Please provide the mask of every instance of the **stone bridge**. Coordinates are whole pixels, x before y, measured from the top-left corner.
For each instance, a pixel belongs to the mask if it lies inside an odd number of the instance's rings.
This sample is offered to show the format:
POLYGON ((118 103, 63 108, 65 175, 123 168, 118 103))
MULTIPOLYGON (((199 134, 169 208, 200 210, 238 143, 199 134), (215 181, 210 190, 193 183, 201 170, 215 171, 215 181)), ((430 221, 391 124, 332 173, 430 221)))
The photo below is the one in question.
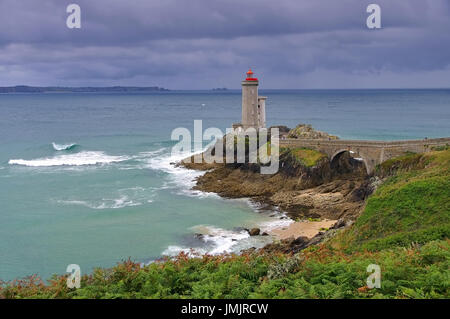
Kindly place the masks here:
POLYGON ((376 141, 354 140, 330 140, 284 139, 280 139, 280 147, 301 147, 314 149, 328 155, 331 162, 340 156, 343 152, 349 152, 352 157, 360 159, 364 162, 368 174, 372 173, 377 165, 391 158, 405 154, 407 152, 421 153, 431 151, 434 147, 450 145, 450 137, 448 138, 441 138, 417 140, 391 141, 376 141))

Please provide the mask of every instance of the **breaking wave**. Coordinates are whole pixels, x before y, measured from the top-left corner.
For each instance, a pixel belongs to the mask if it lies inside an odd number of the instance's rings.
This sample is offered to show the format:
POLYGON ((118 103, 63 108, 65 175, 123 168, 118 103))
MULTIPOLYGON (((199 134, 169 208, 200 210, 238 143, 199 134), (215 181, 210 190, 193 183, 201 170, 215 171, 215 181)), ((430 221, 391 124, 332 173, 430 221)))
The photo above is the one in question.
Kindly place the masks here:
MULTIPOLYGON (((200 197, 219 197, 217 194, 204 192, 192 189, 195 185, 196 178, 205 174, 205 171, 201 171, 189 169, 175 165, 178 162, 195 154, 195 153, 188 152, 180 154, 172 155, 171 153, 161 154, 163 150, 158 150, 158 156, 153 156, 144 159, 145 167, 150 169, 167 173, 168 177, 164 183, 162 188, 175 189, 178 194, 182 195, 200 197)), ((151 154, 155 155, 155 153, 151 154)))
POLYGON ((52 145, 54 150, 57 151, 71 150, 77 147, 79 145, 75 143, 67 144, 57 144, 53 142, 52 145))
POLYGON ((14 159, 9 160, 8 164, 13 165, 19 165, 33 167, 40 167, 63 166, 74 166, 91 165, 106 164, 125 161, 130 158, 126 156, 114 156, 108 155, 103 152, 93 151, 85 151, 79 153, 73 154, 59 155, 54 157, 33 159, 34 160, 14 159))

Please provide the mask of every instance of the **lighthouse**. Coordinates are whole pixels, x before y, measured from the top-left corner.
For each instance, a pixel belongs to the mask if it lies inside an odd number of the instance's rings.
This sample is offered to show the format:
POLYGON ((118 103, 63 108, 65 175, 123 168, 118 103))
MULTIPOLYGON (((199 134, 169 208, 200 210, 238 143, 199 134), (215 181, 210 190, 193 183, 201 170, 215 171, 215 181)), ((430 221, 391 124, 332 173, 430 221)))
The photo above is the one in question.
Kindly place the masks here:
POLYGON ((258 96, 258 89, 259 81, 254 75, 253 71, 250 68, 246 74, 246 78, 241 82, 242 86, 242 120, 240 124, 234 124, 233 127, 241 127, 245 130, 249 128, 253 128, 258 129, 266 127, 265 109, 265 105, 266 97, 258 96))

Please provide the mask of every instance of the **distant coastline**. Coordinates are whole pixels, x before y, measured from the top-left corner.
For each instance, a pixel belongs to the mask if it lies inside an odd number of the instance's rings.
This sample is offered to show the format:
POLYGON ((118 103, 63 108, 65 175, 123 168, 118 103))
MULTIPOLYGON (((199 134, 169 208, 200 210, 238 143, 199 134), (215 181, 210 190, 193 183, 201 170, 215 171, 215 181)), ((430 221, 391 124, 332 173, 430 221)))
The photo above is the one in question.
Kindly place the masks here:
POLYGON ((20 85, 18 86, 4 87, 0 87, 0 93, 94 93, 127 92, 165 92, 170 90, 163 88, 155 86, 149 87, 133 87, 123 86, 101 87, 41 87, 20 85))

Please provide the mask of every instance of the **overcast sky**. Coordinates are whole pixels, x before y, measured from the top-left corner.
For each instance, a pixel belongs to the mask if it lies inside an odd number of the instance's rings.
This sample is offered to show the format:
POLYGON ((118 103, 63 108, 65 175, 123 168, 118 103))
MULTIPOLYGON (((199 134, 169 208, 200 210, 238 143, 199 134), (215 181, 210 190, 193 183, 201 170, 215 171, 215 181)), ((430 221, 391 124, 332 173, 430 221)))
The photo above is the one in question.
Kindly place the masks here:
POLYGON ((18 85, 99 86, 121 85, 160 86, 171 89, 209 89, 215 87, 238 88, 246 70, 251 66, 260 80, 262 88, 339 88, 450 87, 450 0, 191 0, 0 0, 0 86, 18 85), (369 30, 366 25, 366 7, 371 3, 378 3, 382 10, 382 30, 369 30), (77 3, 82 9, 82 29, 68 29, 66 8, 69 3, 77 3))

